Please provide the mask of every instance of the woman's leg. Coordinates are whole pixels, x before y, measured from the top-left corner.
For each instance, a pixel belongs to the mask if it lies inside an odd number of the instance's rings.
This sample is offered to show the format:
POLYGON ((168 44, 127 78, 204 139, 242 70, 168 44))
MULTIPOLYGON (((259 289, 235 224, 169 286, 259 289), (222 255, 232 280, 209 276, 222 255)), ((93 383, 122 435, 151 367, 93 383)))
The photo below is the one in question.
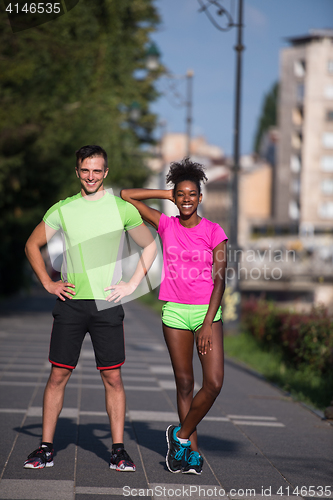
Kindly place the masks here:
POLYGON ((207 413, 213 404, 221 389, 223 383, 224 369, 223 333, 223 327, 221 321, 212 324, 213 336, 213 348, 204 355, 198 355, 202 366, 203 374, 203 383, 202 387, 195 396, 192 402, 189 410, 185 418, 182 422, 181 430, 177 433, 177 437, 187 439, 195 430, 197 425, 207 413))
MULTIPOLYGON (((163 330, 164 336, 169 352, 173 368, 177 390, 177 406, 181 425, 186 417, 190 409, 193 398, 194 381, 193 368, 193 355, 194 337, 193 332, 186 330, 180 330, 168 327, 163 324, 163 330)), ((194 452, 198 450, 197 443, 197 436, 195 431, 192 436, 188 436, 191 441, 191 448, 194 452)))

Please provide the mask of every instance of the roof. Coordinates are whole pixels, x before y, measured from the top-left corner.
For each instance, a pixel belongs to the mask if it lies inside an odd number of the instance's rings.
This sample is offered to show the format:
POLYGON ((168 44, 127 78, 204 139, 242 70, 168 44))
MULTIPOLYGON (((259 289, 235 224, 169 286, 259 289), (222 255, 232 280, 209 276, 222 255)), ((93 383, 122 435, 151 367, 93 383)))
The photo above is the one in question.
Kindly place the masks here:
POLYGON ((294 37, 290 37, 286 38, 287 41, 293 45, 300 45, 308 43, 314 40, 319 40, 325 38, 329 38, 333 39, 333 29, 313 29, 309 31, 309 34, 302 35, 294 37))

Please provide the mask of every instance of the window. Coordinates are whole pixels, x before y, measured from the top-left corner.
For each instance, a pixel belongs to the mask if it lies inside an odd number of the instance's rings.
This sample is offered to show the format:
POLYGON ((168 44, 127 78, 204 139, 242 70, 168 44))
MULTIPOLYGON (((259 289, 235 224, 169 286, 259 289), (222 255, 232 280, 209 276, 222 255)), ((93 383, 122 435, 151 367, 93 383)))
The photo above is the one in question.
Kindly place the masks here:
POLYGON ((328 60, 328 72, 331 74, 333 74, 333 59, 329 59, 331 60, 328 60))
POLYGON ((333 86, 326 86, 324 92, 324 94, 325 98, 329 99, 333 99, 333 86))
POLYGON ((297 107, 292 110, 292 118, 293 124, 297 126, 301 126, 303 122, 303 111, 301 107, 297 107))
POLYGON ((292 180, 290 187, 291 192, 295 194, 299 194, 300 190, 300 181, 297 179, 293 179, 295 180, 292 180))
POLYGON ((293 173, 299 173, 301 169, 301 160, 299 156, 297 155, 292 155, 290 159, 290 168, 293 173))
POLYGON ((296 90, 296 97, 298 102, 303 102, 304 98, 305 89, 304 88, 304 84, 298 84, 296 90))
POLYGON ((329 219, 333 219, 333 202, 326 202, 319 205, 318 210, 319 216, 322 218, 329 219))
POLYGON ((327 132, 323 134, 322 138, 322 142, 324 147, 329 149, 333 149, 333 133, 331 133, 327 132))
POLYGON ((331 122, 333 122, 333 110, 328 110, 326 113, 326 121, 331 122))
POLYGON ((327 172, 333 172, 333 156, 325 156, 321 158, 321 167, 322 171, 327 172))
POLYGON ((300 149, 302 145, 302 138, 301 134, 295 133, 292 134, 291 143, 293 148, 296 149, 300 149))
MULTIPOLYGON (((297 220, 299 217, 299 210, 297 202, 295 200, 291 200, 289 203, 289 217, 293 220, 297 220)), ((333 206, 333 203, 332 204, 333 206)))
POLYGON ((294 72, 295 76, 301 78, 305 76, 305 66, 306 68, 305 61, 303 60, 299 60, 294 62, 294 72))
POLYGON ((328 195, 332 195, 333 193, 333 179, 326 179, 322 181, 321 186, 321 190, 323 194, 328 195))

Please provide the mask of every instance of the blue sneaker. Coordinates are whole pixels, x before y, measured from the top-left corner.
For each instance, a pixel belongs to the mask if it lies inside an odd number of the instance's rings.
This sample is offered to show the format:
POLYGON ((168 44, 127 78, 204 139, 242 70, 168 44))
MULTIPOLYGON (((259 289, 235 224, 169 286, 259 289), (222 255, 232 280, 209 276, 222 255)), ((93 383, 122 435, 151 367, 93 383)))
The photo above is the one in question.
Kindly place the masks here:
POLYGON ((166 431, 166 437, 168 445, 168 449, 166 457, 166 463, 167 467, 170 472, 177 473, 181 471, 185 463, 188 451, 191 444, 189 440, 184 444, 181 443, 175 434, 180 430, 180 426, 177 427, 171 424, 166 431))
POLYGON ((190 455, 188 457, 184 468, 182 472, 185 473, 200 475, 202 471, 203 462, 203 458, 199 453, 195 451, 191 451, 190 455))

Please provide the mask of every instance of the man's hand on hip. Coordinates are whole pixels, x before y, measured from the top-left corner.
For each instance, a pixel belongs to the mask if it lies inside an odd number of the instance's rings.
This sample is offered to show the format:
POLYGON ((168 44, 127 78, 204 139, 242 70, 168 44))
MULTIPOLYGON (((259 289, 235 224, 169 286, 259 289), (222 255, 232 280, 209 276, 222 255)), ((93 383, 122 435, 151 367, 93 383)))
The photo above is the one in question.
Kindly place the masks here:
POLYGON ((67 298, 72 299, 75 294, 74 287, 75 289, 75 285, 72 284, 67 282, 63 282, 61 279, 60 281, 54 282, 52 281, 46 285, 44 285, 44 287, 50 294, 54 294, 55 295, 63 301, 67 298))
POLYGON ((128 283, 121 281, 119 283, 115 285, 111 285, 111 286, 104 289, 105 291, 112 290, 112 292, 106 298, 107 302, 115 301, 113 302, 118 303, 122 298, 131 294, 136 290, 137 286, 137 285, 130 283, 131 282, 128 283))

